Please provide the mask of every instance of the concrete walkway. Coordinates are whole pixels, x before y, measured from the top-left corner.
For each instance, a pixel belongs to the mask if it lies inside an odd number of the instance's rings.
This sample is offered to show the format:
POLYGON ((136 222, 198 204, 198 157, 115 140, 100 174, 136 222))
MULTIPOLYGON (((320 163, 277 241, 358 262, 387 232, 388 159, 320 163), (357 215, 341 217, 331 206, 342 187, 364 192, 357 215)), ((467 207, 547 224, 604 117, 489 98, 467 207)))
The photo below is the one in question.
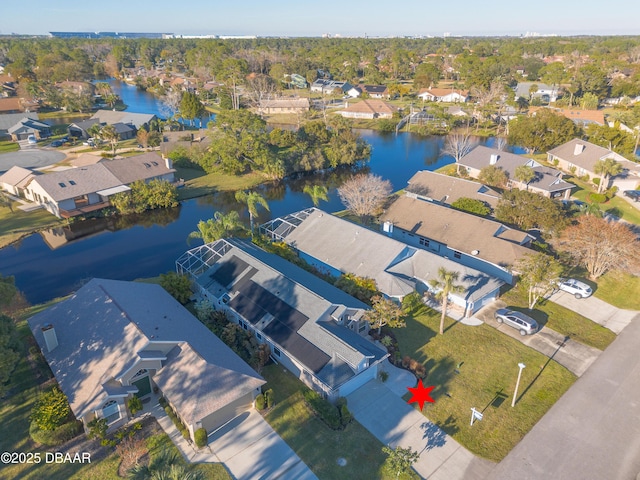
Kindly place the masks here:
POLYGON ((587 298, 579 299, 569 293, 562 291, 558 291, 549 297, 549 300, 577 313, 607 328, 618 335, 630 322, 636 316, 637 312, 628 310, 619 309, 593 296, 587 298))
POLYGON ((384 370, 390 374, 387 382, 383 383, 377 380, 370 381, 347 397, 349 408, 359 422, 384 444, 393 447, 399 445, 405 448, 410 447, 415 451, 420 452, 420 458, 413 467, 420 476, 432 480, 480 480, 486 477, 495 466, 492 462, 476 457, 464 448, 400 397, 406 393, 409 386, 415 386, 416 381, 414 376, 405 370, 398 369, 387 363, 384 370))
POLYGON ((494 318, 494 312, 499 308, 505 308, 506 304, 499 300, 477 312, 476 316, 492 327, 534 349, 562 365, 576 375, 581 376, 602 352, 597 349, 572 340, 554 330, 544 327, 538 332, 532 335, 523 336, 515 329, 504 324, 499 324, 494 318))
POLYGON ((316 476, 278 435, 256 410, 251 410, 241 415, 222 428, 210 435, 208 446, 199 450, 190 442, 184 439, 162 407, 157 402, 157 398, 153 398, 151 404, 145 405, 144 411, 155 417, 162 428, 171 439, 186 460, 192 463, 223 463, 235 479, 241 480, 248 479, 274 480, 279 479, 284 480, 288 479, 317 480, 316 476))
POLYGON ((561 398, 494 470, 487 478, 491 480, 528 480, 551 479, 574 480, 635 480, 640 473, 640 353, 640 313, 602 354, 591 367, 561 398))

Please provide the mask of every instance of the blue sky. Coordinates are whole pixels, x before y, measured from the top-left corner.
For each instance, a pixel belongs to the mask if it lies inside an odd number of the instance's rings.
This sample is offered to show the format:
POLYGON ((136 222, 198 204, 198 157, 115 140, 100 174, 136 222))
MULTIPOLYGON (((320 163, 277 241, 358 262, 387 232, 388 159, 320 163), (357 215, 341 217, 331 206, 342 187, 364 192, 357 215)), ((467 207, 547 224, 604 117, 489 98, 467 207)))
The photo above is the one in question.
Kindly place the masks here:
POLYGON ((442 35, 445 31, 455 35, 517 35, 529 32, 565 34, 640 34, 640 2, 628 0, 611 0, 604 2, 592 0, 539 0, 535 2, 518 2, 502 0, 459 0, 455 2, 424 0, 405 0, 398 2, 387 0, 351 0, 315 2, 311 0, 152 0, 110 0, 103 2, 92 0, 30 0, 26 2, 3 0, 0 10, 0 34, 18 33, 45 34, 50 31, 114 31, 163 32, 186 34, 316 36, 327 33, 349 36, 442 35))

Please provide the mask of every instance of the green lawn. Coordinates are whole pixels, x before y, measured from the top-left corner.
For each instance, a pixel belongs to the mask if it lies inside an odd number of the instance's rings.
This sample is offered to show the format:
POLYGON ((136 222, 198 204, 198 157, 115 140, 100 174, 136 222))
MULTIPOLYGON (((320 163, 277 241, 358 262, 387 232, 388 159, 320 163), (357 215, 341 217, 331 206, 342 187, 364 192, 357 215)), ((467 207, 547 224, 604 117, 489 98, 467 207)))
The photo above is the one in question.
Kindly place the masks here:
POLYGON ((609 272, 598 279, 594 295, 604 301, 621 309, 640 310, 640 277, 621 272, 609 272))
POLYGON ((215 173, 207 174, 201 170, 189 168, 176 167, 176 178, 181 178, 185 180, 185 187, 178 190, 180 200, 184 200, 201 196, 221 191, 233 191, 249 189, 261 184, 265 182, 265 177, 260 174, 255 172, 239 176, 220 173, 215 173))
MULTIPOLYGON (((310 469, 322 480, 396 478, 385 463, 386 457, 382 452, 382 444, 355 420, 342 431, 333 431, 311 413, 304 401, 301 393, 306 387, 290 373, 283 371, 283 367, 278 365, 268 365, 261 373, 268 382, 266 387, 274 390, 275 407, 265 415, 265 419, 287 443, 310 469), (347 465, 343 467, 337 465, 337 461, 341 456, 347 460, 347 465)), ((412 470, 410 475, 399 476, 402 479, 415 479, 419 478, 412 470)))
POLYGON ((534 318, 538 323, 581 343, 603 350, 616 338, 615 333, 583 316, 549 300, 543 300, 532 310, 527 309, 527 299, 514 288, 501 298, 508 303, 509 307, 522 312, 534 318))
POLYGON ((64 222, 42 208, 28 213, 18 209, 18 204, 13 202, 13 214, 8 207, 0 207, 0 248, 4 247, 33 232, 45 227, 58 225, 64 222))
POLYGON ((444 336, 437 335, 440 313, 420 306, 407 321, 407 327, 394 330, 402 353, 423 362, 427 370, 426 385, 436 386, 432 393, 436 403, 424 405, 423 413, 473 453, 494 461, 500 461, 522 438, 576 380, 573 374, 545 356, 487 325, 472 327, 458 324, 447 318, 444 336), (518 362, 524 362, 527 367, 523 370, 518 402, 514 409, 510 405, 518 371, 518 362), (484 413, 484 419, 470 427, 470 410, 473 406, 484 413))
POLYGON ((18 143, 11 141, 3 141, 1 142, 0 143, 0 154, 5 153, 16 151, 18 151, 20 148, 18 143))
MULTIPOLYGON (((636 208, 625 200, 615 196, 605 203, 600 204, 600 209, 604 212, 608 212, 629 222, 640 226, 640 210, 636 208)), ((572 190, 572 197, 582 201, 586 202, 588 194, 594 191, 589 185, 573 177, 569 177, 568 181, 576 185, 577 189, 572 190)))

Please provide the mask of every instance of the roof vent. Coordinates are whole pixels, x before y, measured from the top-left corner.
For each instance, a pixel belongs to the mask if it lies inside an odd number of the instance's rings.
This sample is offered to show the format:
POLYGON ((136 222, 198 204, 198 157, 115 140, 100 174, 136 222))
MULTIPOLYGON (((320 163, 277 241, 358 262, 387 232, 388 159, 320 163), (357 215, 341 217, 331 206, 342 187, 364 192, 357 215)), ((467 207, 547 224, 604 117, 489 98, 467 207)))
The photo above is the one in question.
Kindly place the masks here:
POLYGON ((471 253, 472 255, 477 256, 479 254, 479 250, 473 250, 471 253))

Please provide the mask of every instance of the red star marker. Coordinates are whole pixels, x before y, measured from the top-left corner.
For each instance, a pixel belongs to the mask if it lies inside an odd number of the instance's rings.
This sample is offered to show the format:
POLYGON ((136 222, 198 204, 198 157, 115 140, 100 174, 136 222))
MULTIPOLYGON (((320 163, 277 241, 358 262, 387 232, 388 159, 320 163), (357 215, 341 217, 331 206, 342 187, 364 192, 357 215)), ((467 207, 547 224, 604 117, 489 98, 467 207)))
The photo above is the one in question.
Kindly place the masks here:
POLYGON ((420 379, 416 388, 407 387, 413 396, 408 400, 408 403, 418 402, 421 410, 422 410, 425 402, 435 403, 435 400, 429 395, 431 391, 436 387, 434 386, 424 387, 421 379, 420 379))

